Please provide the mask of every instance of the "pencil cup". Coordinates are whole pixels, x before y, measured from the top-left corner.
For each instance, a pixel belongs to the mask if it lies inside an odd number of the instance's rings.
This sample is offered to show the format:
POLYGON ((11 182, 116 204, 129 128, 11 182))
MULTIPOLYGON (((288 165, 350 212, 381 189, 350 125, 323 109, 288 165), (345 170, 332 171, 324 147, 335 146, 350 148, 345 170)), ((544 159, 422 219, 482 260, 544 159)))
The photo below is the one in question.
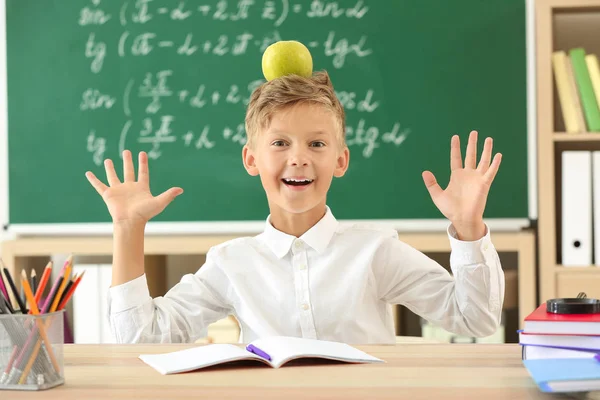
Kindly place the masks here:
POLYGON ((64 310, 40 315, 22 314, 0 314, 0 390, 39 390, 48 389, 64 383, 63 349, 64 343, 64 310))

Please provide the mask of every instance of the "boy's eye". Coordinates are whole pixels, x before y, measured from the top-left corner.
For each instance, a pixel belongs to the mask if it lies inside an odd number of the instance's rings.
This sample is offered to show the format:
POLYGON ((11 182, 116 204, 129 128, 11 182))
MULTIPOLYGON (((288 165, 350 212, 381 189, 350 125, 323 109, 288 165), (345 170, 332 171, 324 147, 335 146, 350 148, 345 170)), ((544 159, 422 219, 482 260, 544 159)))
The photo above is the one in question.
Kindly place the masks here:
POLYGON ((277 147, 285 146, 285 142, 282 140, 277 140, 272 143, 273 146, 279 146, 277 147))
POLYGON ((325 145, 325 143, 319 141, 317 142, 313 142, 311 143, 311 147, 324 147, 325 145))

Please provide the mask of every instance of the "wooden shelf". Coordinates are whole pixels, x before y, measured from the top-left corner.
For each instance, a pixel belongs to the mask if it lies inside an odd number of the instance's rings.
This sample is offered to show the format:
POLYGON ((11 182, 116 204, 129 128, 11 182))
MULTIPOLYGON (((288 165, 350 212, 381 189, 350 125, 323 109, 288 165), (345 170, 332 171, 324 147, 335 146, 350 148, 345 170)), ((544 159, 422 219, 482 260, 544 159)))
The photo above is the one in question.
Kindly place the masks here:
POLYGON ((537 151, 538 212, 537 227, 539 304, 551 298, 576 296, 578 292, 583 291, 590 297, 600 297, 600 268, 594 265, 582 267, 566 267, 562 265, 561 238, 560 232, 561 226, 561 152, 570 150, 589 151, 600 151, 600 132, 566 133, 552 66, 552 55, 554 51, 567 51, 576 47, 583 47, 587 54, 600 54, 600 0, 535 0, 535 64, 537 151))
POLYGON ((552 9, 565 10, 569 11, 572 10, 579 10, 589 8, 593 9, 599 7, 600 7, 600 2, 597 0, 538 0, 538 2, 543 3, 544 6, 552 9))
POLYGON ((560 265, 556 265, 555 268, 555 272, 560 273, 571 273, 596 274, 600 274, 600 266, 593 265, 581 267, 567 267, 560 265))
POLYGON ((592 142, 596 142, 596 141, 600 142, 600 132, 588 133, 576 133, 572 134, 564 132, 557 132, 553 134, 553 140, 556 142, 579 142, 583 141, 592 142))

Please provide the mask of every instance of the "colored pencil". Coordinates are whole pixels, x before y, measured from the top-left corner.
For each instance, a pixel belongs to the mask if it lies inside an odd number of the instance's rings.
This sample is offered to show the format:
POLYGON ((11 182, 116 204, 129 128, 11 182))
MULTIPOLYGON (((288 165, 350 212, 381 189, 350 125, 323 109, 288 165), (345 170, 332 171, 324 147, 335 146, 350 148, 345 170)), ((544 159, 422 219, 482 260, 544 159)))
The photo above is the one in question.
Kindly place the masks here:
POLYGON ((8 374, 9 373, 16 358, 17 350, 18 349, 17 345, 14 345, 10 356, 9 357, 8 363, 6 369, 5 368, 5 373, 8 374))
MULTIPOLYGON (((24 291, 24 287, 25 286, 21 285, 20 290, 21 294, 20 295, 23 303, 28 311, 29 314, 31 314, 31 306, 30 304, 28 308, 28 301, 24 291)), ((21 271, 21 280, 25 279, 26 281, 27 279, 27 274, 24 268, 21 271)))
POLYGON ((63 276, 59 276, 55 282, 44 304, 42 311, 43 314, 50 312, 50 308, 53 301, 63 280, 63 276))
POLYGON ((60 299, 58 303, 57 310, 61 310, 61 305, 64 299, 69 291, 73 285, 78 276, 74 275, 69 281, 65 287, 61 295, 60 299))
POLYGON ((82 278, 85 273, 85 269, 76 279, 75 281, 69 290, 64 299, 61 300, 58 310, 62 310, 66 305, 67 303, 74 293, 82 278))
POLYGON ((2 268, 0 268, 0 291, 1 291, 3 296, 9 301, 10 301, 10 299, 4 280, 3 275, 2 268))
POLYGON ((14 314, 15 311, 14 310, 9 299, 0 299, 1 300, 0 303, 3 303, 6 308, 8 309, 8 313, 13 314, 14 314))
POLYGON ((53 264, 51 260, 46 266, 43 273, 38 287, 35 293, 35 298, 36 304, 40 305, 41 297, 42 299, 43 292, 50 278, 52 271, 53 264))
POLYGON ((5 277, 12 291, 14 296, 16 299, 20 309, 23 314, 27 314, 27 310, 24 304, 19 295, 19 293, 11 276, 10 273, 7 268, 2 269, 4 270, 5 277))
POLYGON ((33 293, 35 294, 37 290, 38 283, 37 278, 37 273, 35 269, 33 268, 32 268, 30 277, 31 281, 31 288, 33 293))
POLYGON ((63 279, 54 299, 51 305, 50 312, 52 312, 56 311, 61 297, 64 290, 69 281, 69 277, 72 269, 72 265, 70 264, 69 264, 64 271, 63 278, 63 279))

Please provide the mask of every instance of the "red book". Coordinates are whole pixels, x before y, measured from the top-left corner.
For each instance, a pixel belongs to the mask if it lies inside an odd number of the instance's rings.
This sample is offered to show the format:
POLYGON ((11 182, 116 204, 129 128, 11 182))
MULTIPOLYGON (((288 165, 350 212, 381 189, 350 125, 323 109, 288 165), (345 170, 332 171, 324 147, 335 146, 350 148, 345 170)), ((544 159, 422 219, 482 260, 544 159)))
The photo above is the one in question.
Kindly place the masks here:
POLYGON ((524 319, 524 331, 528 333, 535 333, 542 334, 546 333, 576 335, 600 335, 600 313, 588 314, 562 314, 550 313, 546 311, 546 303, 544 303, 524 319))

